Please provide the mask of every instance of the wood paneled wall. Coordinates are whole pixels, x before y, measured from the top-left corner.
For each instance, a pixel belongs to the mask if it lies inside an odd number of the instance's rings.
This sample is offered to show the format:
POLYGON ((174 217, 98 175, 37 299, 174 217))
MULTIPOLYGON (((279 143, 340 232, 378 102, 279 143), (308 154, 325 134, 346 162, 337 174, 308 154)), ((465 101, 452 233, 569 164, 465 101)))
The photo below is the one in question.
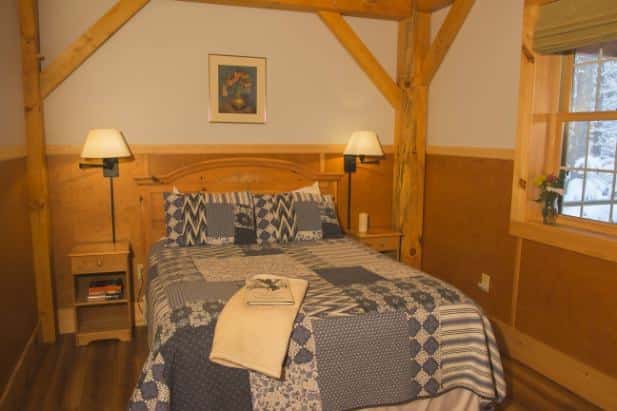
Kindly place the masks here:
MULTIPOLYGON (((79 157, 75 154, 48 156, 50 183, 55 288, 57 308, 65 308, 71 305, 71 279, 67 254, 73 245, 79 242, 107 241, 111 239, 109 200, 109 182, 103 178, 101 170, 79 170, 79 157)), ((116 222, 118 239, 130 240, 136 253, 134 261, 143 264, 144 256, 140 255, 139 198, 133 177, 149 175, 160 175, 187 164, 207 159, 237 156, 230 154, 136 154, 134 161, 120 162, 120 177, 114 181, 116 200, 116 222)), ((358 171, 353 175, 352 206, 352 223, 356 225, 358 211, 369 212, 372 226, 389 226, 391 222, 391 201, 393 166, 392 159, 389 155, 377 165, 358 164, 358 171)), ((324 166, 324 171, 343 172, 343 156, 336 154, 321 155, 317 153, 301 154, 243 154, 242 157, 263 157, 283 159, 296 162, 319 171, 324 166)), ((347 182, 346 177, 342 182, 345 193, 347 182)), ((340 218, 342 222, 347 221, 344 213, 340 218)), ((346 197, 339 200, 345 202, 346 197)))
POLYGON ((509 235, 510 189, 512 178, 512 161, 495 159, 434 155, 429 155, 427 160, 424 246, 426 250, 422 269, 455 285, 475 300, 489 313, 505 321, 509 319, 510 313, 515 256, 515 239, 509 235), (491 275, 491 294, 486 294, 477 287, 482 272, 491 275))
MULTIPOLYGON (((513 166, 512 160, 485 159, 465 157, 429 155, 427 163, 424 270, 451 283, 476 300, 491 317, 510 323, 516 248, 515 238, 508 234, 513 166), (486 294, 477 287, 482 271, 492 276, 490 293, 486 294)), ((516 329, 612 377, 617 377, 617 327, 617 300, 614 293, 617 288, 617 264, 549 246, 523 240, 520 265, 519 290, 516 321, 516 329)))
POLYGON ((617 264, 531 241, 523 241, 516 325, 518 329, 591 366, 610 375, 617 377, 617 275, 617 264))
POLYGON ((0 191, 4 199, 0 203, 0 215, 3 219, 0 240, 0 281, 2 293, 0 300, 0 322, 3 328, 2 337, 2 349, 0 349, 0 393, 2 393, 37 323, 38 318, 35 291, 29 216, 28 215, 28 196, 26 184, 26 163, 23 157, 0 162, 0 191))

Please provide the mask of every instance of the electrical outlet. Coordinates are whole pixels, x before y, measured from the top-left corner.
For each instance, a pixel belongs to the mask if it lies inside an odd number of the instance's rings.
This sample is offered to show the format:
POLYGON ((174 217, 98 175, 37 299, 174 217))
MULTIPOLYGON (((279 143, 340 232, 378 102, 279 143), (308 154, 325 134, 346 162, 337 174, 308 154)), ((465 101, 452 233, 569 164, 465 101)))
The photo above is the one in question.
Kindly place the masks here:
POLYGON ((481 279, 479 283, 477 284, 480 289, 487 293, 489 293, 490 289, 490 279, 491 279, 490 275, 489 275, 485 273, 481 273, 481 279))

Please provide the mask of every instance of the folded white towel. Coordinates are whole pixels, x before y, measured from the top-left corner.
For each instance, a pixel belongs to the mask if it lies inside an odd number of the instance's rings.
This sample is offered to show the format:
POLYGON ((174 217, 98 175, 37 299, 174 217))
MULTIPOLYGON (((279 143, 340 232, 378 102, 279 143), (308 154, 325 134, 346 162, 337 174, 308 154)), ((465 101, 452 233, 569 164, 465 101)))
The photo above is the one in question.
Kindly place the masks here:
POLYGON ((246 303, 246 296, 247 288, 243 287, 231 297, 219 315, 216 326, 211 352, 209 357, 211 361, 229 367, 250 369, 264 374, 274 378, 280 379, 287 350, 295 319, 308 287, 308 282, 304 280, 273 276, 266 276, 272 279, 281 279, 287 281, 293 298, 293 304, 283 305, 251 305, 246 303))

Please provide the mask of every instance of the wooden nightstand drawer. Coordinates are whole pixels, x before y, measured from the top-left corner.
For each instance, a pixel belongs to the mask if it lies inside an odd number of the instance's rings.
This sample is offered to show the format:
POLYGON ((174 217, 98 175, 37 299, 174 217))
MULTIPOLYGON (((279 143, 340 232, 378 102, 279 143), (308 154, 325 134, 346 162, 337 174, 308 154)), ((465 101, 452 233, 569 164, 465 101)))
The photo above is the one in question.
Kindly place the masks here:
POLYGON ((116 255, 102 255, 80 256, 73 256, 71 259, 72 274, 95 273, 110 272, 123 271, 127 271, 128 259, 128 255, 118 254, 116 255))
POLYGON ((367 238, 363 238, 359 239, 361 242, 377 251, 390 251, 399 249, 399 243, 400 239, 397 235, 397 237, 389 237, 367 238))

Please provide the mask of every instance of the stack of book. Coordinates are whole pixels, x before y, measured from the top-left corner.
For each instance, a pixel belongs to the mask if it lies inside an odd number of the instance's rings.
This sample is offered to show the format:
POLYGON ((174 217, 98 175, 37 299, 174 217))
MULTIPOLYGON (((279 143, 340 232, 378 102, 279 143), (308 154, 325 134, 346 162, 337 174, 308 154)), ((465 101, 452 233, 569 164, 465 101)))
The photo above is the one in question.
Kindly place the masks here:
POLYGON ((122 279, 118 278, 117 279, 99 280, 91 281, 88 288, 88 301, 100 301, 121 299, 123 294, 123 286, 122 279))

